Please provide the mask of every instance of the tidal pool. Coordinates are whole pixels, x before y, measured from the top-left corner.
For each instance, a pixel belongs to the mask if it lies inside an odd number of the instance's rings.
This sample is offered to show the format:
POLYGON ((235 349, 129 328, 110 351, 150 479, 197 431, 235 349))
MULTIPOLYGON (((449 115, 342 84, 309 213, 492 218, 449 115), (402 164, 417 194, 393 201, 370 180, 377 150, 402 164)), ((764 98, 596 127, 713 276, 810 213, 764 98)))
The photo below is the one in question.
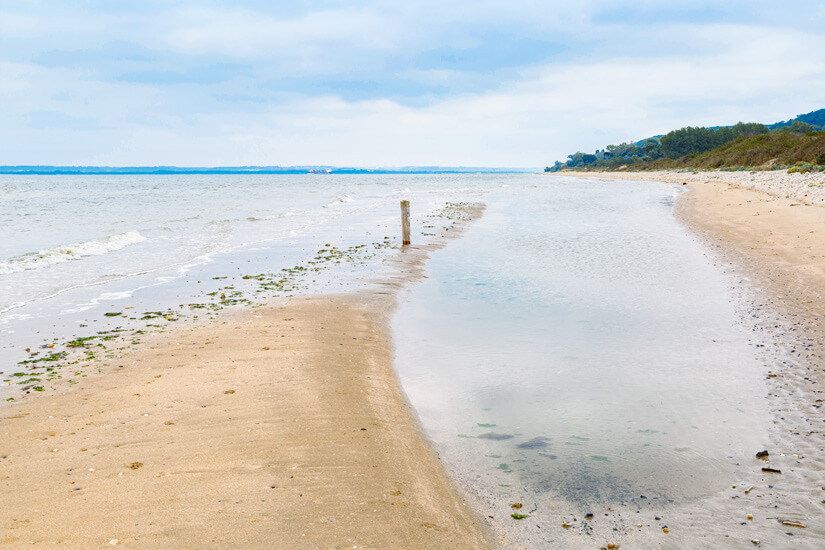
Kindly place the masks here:
POLYGON ((732 467, 765 444, 767 419, 758 400, 765 394, 762 377, 748 340, 748 329, 740 322, 724 274, 672 214, 679 187, 664 184, 555 178, 526 178, 488 193, 486 213, 462 238, 435 254, 427 265, 428 278, 405 295, 393 323, 401 382, 429 435, 454 471, 478 493, 493 492, 505 499, 515 491, 584 512, 590 509, 653 502, 665 506, 709 496, 728 484, 732 467))

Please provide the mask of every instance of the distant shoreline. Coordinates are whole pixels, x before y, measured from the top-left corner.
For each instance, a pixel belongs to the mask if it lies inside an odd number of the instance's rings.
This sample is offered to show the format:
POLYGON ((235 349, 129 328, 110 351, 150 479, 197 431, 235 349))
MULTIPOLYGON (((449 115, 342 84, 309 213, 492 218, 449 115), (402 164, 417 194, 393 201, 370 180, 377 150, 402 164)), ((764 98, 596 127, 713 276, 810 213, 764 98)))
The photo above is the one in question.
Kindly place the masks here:
POLYGON ((464 167, 415 166, 395 168, 375 168, 319 166, 286 166, 195 167, 162 166, 130 167, 87 166, 24 165, 8 166, 0 166, 0 174, 5 175, 184 175, 188 174, 209 175, 234 174, 282 174, 286 175, 303 174, 333 175, 350 174, 456 174, 475 173, 494 174, 527 173, 540 172, 539 168, 464 167))

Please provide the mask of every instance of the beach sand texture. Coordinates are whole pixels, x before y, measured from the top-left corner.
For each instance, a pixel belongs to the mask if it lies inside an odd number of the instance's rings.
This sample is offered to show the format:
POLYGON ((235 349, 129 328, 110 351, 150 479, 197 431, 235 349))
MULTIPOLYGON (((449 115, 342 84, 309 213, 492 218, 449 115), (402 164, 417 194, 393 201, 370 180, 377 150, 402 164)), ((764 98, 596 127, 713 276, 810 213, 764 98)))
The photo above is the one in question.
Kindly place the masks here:
POLYGON ((2 547, 96 548, 114 545, 133 548, 482 548, 488 545, 484 528, 460 498, 412 417, 392 369, 392 350, 385 318, 390 298, 364 294, 297 299, 292 303, 244 313, 229 323, 191 328, 160 335, 142 349, 123 358, 123 366, 66 393, 33 399, 5 409, 0 479, 3 488, 2 547))
POLYGON ((452 221, 450 233, 425 245, 405 247, 392 262, 393 272, 360 292, 293 298, 266 307, 225 314, 218 321, 143 336, 142 344, 108 367, 100 365, 101 374, 74 387, 63 383, 47 394, 34 395, 0 409, 0 485, 2 489, 0 547, 99 548, 116 546, 140 548, 491 548, 490 529, 463 500, 424 434, 395 376, 389 321, 399 289, 421 277, 428 254, 460 235, 466 222, 481 215, 482 205, 465 205, 461 221, 452 221))
MULTIPOLYGON (((33 397, 2 409, 0 463, 4 511, 0 517, 0 544, 4 547, 101 547, 440 548, 484 548, 493 545, 486 525, 465 503, 418 426, 394 375, 388 324, 395 288, 421 270, 421 262, 404 261, 397 281, 360 294, 303 298, 237 314, 224 322, 154 335, 102 376, 63 391, 33 397)), ((680 198, 676 213, 723 255, 741 264, 762 289, 769 305, 805 319, 805 337, 822 343, 821 311, 825 286, 825 210, 792 198, 777 197, 706 174, 594 174, 589 177, 685 182, 691 191, 680 198)), ((821 426, 788 426, 806 459, 789 491, 812 491, 824 487, 821 426)), ((795 392, 799 408, 808 407, 823 378, 819 347, 810 349, 813 373, 776 382, 795 392)), ((799 514, 822 512, 805 506, 799 514)), ((811 522, 806 532, 822 530, 811 522)), ((582 540, 582 547, 592 547, 593 540, 582 540)))

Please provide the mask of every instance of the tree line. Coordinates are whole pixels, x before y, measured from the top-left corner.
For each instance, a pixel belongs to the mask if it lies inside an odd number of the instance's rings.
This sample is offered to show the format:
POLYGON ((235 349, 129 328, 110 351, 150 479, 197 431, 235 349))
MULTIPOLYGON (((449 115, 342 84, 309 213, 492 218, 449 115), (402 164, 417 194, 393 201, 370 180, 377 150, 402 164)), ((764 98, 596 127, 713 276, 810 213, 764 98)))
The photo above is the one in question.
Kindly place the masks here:
POLYGON ((591 154, 579 152, 568 156, 568 160, 562 163, 558 161, 551 167, 544 168, 549 172, 572 168, 583 169, 594 169, 615 168, 625 165, 631 165, 663 159, 677 159, 693 155, 697 155, 724 145, 741 137, 750 137, 771 132, 781 132, 804 133, 821 130, 821 127, 800 120, 798 119, 774 125, 775 131, 763 124, 738 122, 736 125, 711 128, 703 127, 687 127, 672 131, 662 136, 649 138, 635 143, 624 143, 608 146, 591 154))

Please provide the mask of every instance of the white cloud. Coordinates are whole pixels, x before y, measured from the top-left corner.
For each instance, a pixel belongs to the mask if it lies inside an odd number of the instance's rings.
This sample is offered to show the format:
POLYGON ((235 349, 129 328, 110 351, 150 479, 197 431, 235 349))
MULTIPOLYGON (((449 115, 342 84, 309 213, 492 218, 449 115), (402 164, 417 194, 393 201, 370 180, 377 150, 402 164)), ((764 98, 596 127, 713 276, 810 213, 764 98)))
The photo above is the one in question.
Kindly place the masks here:
POLYGON ((393 21, 372 13, 343 10, 313 12, 294 19, 279 18, 247 10, 220 11, 199 9, 192 9, 175 14, 174 25, 163 33, 163 40, 173 49, 187 53, 208 54, 221 54, 239 57, 304 57, 320 55, 332 48, 343 48, 347 50, 385 50, 394 48, 393 37, 397 32, 393 21))
POLYGON ((768 32, 764 29, 719 27, 712 35, 719 37, 720 51, 712 56, 642 60, 616 59, 585 65, 550 66, 542 68, 534 79, 510 83, 493 92, 455 97, 421 108, 404 107, 387 101, 348 103, 332 98, 299 101, 271 114, 275 135, 261 139, 282 163, 294 158, 306 163, 413 164, 417 163, 482 164, 533 166, 562 157, 578 148, 593 150, 611 142, 638 139, 685 125, 732 123, 740 120, 772 122, 764 119, 764 104, 781 104, 781 111, 768 115, 780 119, 821 106, 819 92, 825 85, 825 53, 789 62, 782 52, 825 51, 820 37, 793 33, 768 32), (759 52, 750 47, 756 37, 761 39, 759 52))
MULTIPOLYGON (((669 24, 595 28, 587 19, 599 9, 597 2, 553 4, 524 0, 503 11, 498 2, 478 2, 469 11, 466 5, 414 3, 326 11, 285 17, 241 9, 223 10, 192 9, 139 15, 111 14, 86 22, 86 29, 105 21, 110 25, 103 34, 84 36, 83 43, 102 45, 101 36, 139 41, 165 61, 139 61, 140 70, 171 71, 234 59, 251 68, 240 76, 206 84, 136 84, 107 80, 95 63, 78 69, 41 67, 21 58, 0 65, 0 163, 188 164, 193 165, 276 164, 400 165, 419 164, 540 166, 578 150, 593 150, 609 143, 641 138, 682 126, 725 124, 740 120, 770 122, 822 107, 820 90, 825 89, 825 39, 819 34, 776 25, 669 24), (546 26, 567 37, 582 30, 582 39, 596 43, 598 54, 571 47, 570 55, 507 70, 510 80, 494 82, 484 68, 454 70, 415 63, 417 54, 452 40, 452 46, 485 40, 485 31, 508 33, 515 39, 546 26), (287 79, 317 71, 348 77, 360 66, 372 63, 377 84, 399 81, 420 83, 423 92, 407 104, 376 94, 357 102, 326 88, 321 96, 310 81, 287 92, 277 92, 278 76, 261 67, 275 60, 287 79), (465 90, 484 77, 486 86, 469 93, 437 95, 433 90, 440 86, 465 90), (381 71, 382 64, 393 54, 408 55, 411 64, 381 71), (55 131, 36 130, 31 124, 47 125, 49 113, 55 113, 55 131), (222 98, 245 96, 256 101, 226 101, 222 98)), ((57 21, 45 17, 36 19, 37 30, 56 29, 57 21)), ((76 45, 63 37, 55 43, 76 45)))

